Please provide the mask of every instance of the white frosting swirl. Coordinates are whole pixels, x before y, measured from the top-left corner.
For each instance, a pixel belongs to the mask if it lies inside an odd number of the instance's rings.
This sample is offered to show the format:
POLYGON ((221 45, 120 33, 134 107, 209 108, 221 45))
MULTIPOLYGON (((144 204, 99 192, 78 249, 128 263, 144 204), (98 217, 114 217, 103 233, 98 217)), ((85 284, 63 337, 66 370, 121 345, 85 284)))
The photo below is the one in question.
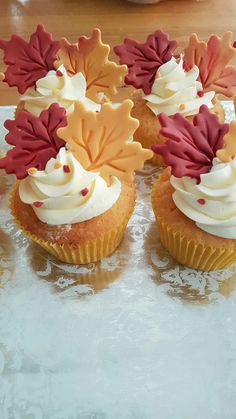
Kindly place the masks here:
POLYGON ((183 68, 183 59, 182 55, 178 63, 175 58, 173 58, 161 66, 157 72, 156 78, 153 84, 151 94, 144 97, 147 101, 147 105, 156 116, 162 112, 163 112, 169 116, 173 115, 178 112, 186 116, 197 114, 201 105, 205 104, 209 108, 213 108, 212 100, 216 92, 207 92, 200 98, 197 93, 202 90, 202 84, 197 79, 200 71, 196 65, 192 67, 192 69, 186 72, 183 68))
POLYGON ((172 175, 170 181, 175 190, 173 197, 175 204, 183 214, 195 222, 199 228, 215 236, 232 239, 236 239, 236 159, 226 163, 221 163, 216 157, 213 161, 213 165, 209 173, 200 175, 201 182, 197 184, 196 180, 189 177, 177 178, 172 175))
POLYGON ((86 97, 86 81, 82 73, 78 73, 71 77, 67 74, 66 70, 62 64, 57 71, 51 69, 44 78, 40 79, 36 82, 36 88, 30 87, 21 98, 24 103, 24 107, 27 111, 32 113, 38 117, 42 111, 48 108, 51 104, 56 102, 67 110, 67 112, 72 112, 74 108, 74 102, 79 101, 83 103, 89 111, 100 111, 101 105, 94 102, 86 97))
POLYGON ((51 158, 43 171, 36 171, 28 176, 20 182, 19 190, 20 198, 24 203, 31 205, 36 215, 42 222, 53 225, 76 223, 90 219, 99 215, 110 209, 120 196, 121 190, 121 183, 116 177, 112 177, 112 184, 108 187, 104 179, 96 173, 86 171, 75 158, 72 153, 61 147, 56 159, 51 158))

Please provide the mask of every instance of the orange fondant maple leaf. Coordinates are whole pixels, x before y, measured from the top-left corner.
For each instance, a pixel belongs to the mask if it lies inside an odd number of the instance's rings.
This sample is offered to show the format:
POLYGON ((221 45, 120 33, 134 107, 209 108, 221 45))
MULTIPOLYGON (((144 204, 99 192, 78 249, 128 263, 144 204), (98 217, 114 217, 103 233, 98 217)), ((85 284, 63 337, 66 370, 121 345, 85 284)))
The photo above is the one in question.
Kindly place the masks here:
POLYGON ((145 160, 150 159, 153 154, 151 150, 142 149, 141 143, 130 141, 130 138, 139 125, 138 121, 130 116, 130 111, 133 105, 132 101, 126 100, 119 107, 114 108, 109 104, 102 105, 100 112, 95 112, 87 111, 81 103, 77 102, 73 113, 68 114, 68 125, 57 132, 60 138, 64 139, 75 156, 86 170, 97 172, 109 183, 110 176, 114 175, 120 179, 128 182, 133 180, 133 171, 142 167, 145 160))
POLYGON ((228 64, 231 59, 236 56, 236 50, 232 45, 232 32, 227 32, 220 38, 215 35, 211 35, 207 42, 199 41, 199 40, 196 34, 191 35, 188 46, 184 49, 184 56, 185 66, 191 68, 195 65, 197 65, 199 69, 199 79, 203 86, 204 91, 208 91, 212 90, 227 97, 232 97, 236 89, 236 69, 228 64))
POLYGON ((87 86, 87 95, 91 100, 99 102, 99 93, 102 92, 110 94, 116 94, 117 90, 116 87, 122 83, 124 77, 127 72, 127 67, 124 65, 117 65, 116 63, 109 61, 108 57, 110 50, 109 45, 103 44, 101 40, 101 33, 99 29, 94 29, 90 38, 82 36, 78 39, 78 43, 70 44, 64 37, 61 41, 61 47, 57 54, 57 60, 53 63, 57 70, 62 63, 70 75, 74 75, 78 72, 82 72, 86 80, 87 86))
POLYGON ((236 140, 235 142, 236 136, 236 122, 235 120, 230 123, 228 132, 224 137, 223 139, 224 143, 224 147, 221 149, 217 151, 216 156, 223 162, 228 162, 235 158, 236 156, 236 140))

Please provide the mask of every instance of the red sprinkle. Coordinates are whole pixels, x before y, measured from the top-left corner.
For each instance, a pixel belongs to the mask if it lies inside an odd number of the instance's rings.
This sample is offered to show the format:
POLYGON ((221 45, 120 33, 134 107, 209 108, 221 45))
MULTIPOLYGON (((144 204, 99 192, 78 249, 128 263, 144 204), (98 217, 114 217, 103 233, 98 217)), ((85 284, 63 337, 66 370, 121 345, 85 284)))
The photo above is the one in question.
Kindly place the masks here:
POLYGON ((199 97, 203 97, 204 96, 204 92, 202 91, 198 91, 197 94, 199 97))
POLYGON ((63 165, 63 169, 65 173, 69 173, 70 171, 70 167, 67 165, 63 165))
POLYGON ((88 194, 89 190, 88 188, 85 188, 81 190, 81 192, 82 196, 86 196, 88 194))
POLYGON ((33 201, 33 205, 37 208, 41 207, 43 204, 43 203, 39 201, 35 201, 34 203, 33 201))
POLYGON ((58 77, 62 77, 63 75, 63 74, 59 69, 58 71, 57 69, 56 74, 58 77))
POLYGON ((206 203, 205 199, 201 198, 196 201, 201 205, 205 205, 205 201, 206 203))

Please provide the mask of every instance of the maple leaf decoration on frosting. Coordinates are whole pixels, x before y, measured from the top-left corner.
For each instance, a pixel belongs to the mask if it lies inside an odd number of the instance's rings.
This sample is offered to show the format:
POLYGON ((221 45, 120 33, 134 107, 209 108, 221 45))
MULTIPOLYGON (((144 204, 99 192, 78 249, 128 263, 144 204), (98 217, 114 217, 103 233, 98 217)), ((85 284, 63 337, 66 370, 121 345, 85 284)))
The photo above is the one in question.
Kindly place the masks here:
POLYGON ((111 175, 117 176, 120 180, 129 181, 133 180, 133 171, 143 166, 145 160, 151 158, 153 154, 151 150, 142 149, 141 143, 129 141, 130 138, 139 125, 138 121, 130 116, 130 112, 133 105, 132 101, 126 99, 118 108, 114 108, 109 104, 102 105, 101 111, 96 113, 87 111, 81 103, 76 102, 74 112, 68 115, 68 125, 58 130, 58 135, 67 142, 71 151, 86 170, 97 172, 109 183, 111 175))
POLYGON ((42 78, 47 74, 49 70, 54 69, 53 63, 54 63, 56 57, 56 53, 60 46, 59 41, 53 41, 51 36, 52 35, 45 31, 43 25, 38 25, 36 31, 31 35, 29 43, 24 40, 24 39, 17 35, 13 35, 9 41, 0 40, 0 47, 4 52, 4 63, 8 66, 5 73, 5 77, 4 81, 8 83, 9 86, 16 86, 20 94, 24 93, 28 87, 33 86, 38 79, 42 78))
POLYGON ((58 52, 56 62, 55 60, 54 65, 57 69, 63 64, 69 75, 73 75, 79 72, 82 72, 86 80, 87 88, 87 92, 86 94, 91 100, 100 102, 98 93, 102 92, 110 94, 116 94, 118 85, 122 84, 124 76, 127 72, 127 66, 120 66, 108 59, 110 49, 109 45, 103 44, 101 40, 101 33, 99 29, 94 29, 90 38, 83 36, 78 39, 78 43, 70 44, 64 37, 60 42, 61 46, 58 52))
POLYGON ((223 162, 228 162, 235 158, 236 156, 236 122, 234 119, 229 125, 229 131, 224 137, 224 148, 218 150, 216 154, 219 159, 223 162))
POLYGON ((171 166, 171 171, 173 175, 179 178, 184 176, 188 176, 199 180, 201 174, 209 172, 212 166, 213 159, 216 155, 217 150, 223 147, 223 139, 229 128, 229 124, 221 124, 216 116, 209 111, 206 105, 202 105, 197 115, 193 119, 193 123, 179 114, 176 114, 173 118, 169 118, 166 114, 162 113, 158 117, 162 128, 160 132, 167 140, 162 144, 152 146, 152 150, 157 153, 161 154, 166 165, 171 166))
POLYGON ((57 136, 57 130, 58 128, 66 125, 66 110, 55 103, 50 106, 50 108, 42 112, 39 117, 37 117, 30 113, 22 111, 17 116, 15 120, 8 120, 5 122, 5 126, 9 131, 5 139, 7 143, 16 146, 8 151, 7 155, 4 158, 0 159, 0 168, 5 170, 8 174, 14 173, 18 179, 23 179, 28 175, 27 170, 32 167, 36 168, 43 171, 49 158, 55 157, 61 147, 65 146, 65 142, 57 136))
POLYGON ((159 30, 157 30, 147 38, 146 42, 142 43, 138 43, 137 41, 127 38, 124 39, 124 44, 114 47, 115 53, 119 56, 121 64, 126 64, 128 67, 128 74, 125 78, 126 84, 130 84, 137 88, 142 88, 145 94, 149 94, 151 90, 158 68, 163 64, 169 61, 172 57, 174 52, 177 47, 177 42, 174 40, 170 40, 167 34, 159 30))
POLYGON ((203 86, 204 91, 210 91, 212 90, 227 97, 232 97, 236 89, 236 69, 228 64, 231 59, 236 56, 236 50, 232 45, 232 32, 226 32, 221 39, 215 35, 211 35, 207 42, 203 42, 199 40, 196 34, 194 34, 190 37, 188 46, 184 49, 184 58, 185 66, 191 68, 195 65, 197 65, 199 69, 199 79, 203 86))

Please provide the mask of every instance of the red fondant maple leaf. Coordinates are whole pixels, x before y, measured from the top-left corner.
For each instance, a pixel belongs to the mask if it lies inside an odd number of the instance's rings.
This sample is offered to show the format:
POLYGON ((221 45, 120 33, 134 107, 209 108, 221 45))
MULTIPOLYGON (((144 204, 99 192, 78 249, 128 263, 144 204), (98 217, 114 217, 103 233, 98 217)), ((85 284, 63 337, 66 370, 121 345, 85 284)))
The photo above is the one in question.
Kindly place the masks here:
POLYGON ((201 174, 209 172, 212 166, 212 161, 216 154, 216 150, 223 148, 223 138, 229 129, 229 124, 221 124, 216 116, 209 111, 207 105, 202 105, 197 115, 193 119, 193 123, 179 114, 177 114, 172 118, 168 117, 166 114, 162 113, 158 116, 161 126, 160 132, 167 140, 162 144, 152 146, 152 150, 157 153, 161 154, 166 165, 171 166, 173 176, 180 178, 184 176, 188 176, 199 180, 201 174))
POLYGON ((212 90, 227 97, 232 97, 236 89, 236 68, 227 64, 236 56, 236 50, 232 44, 232 32, 227 32, 220 38, 215 35, 211 35, 207 42, 201 41, 200 42, 196 34, 191 35, 188 46, 184 49, 184 55, 185 67, 191 69, 193 65, 197 65, 199 69, 199 79, 203 86, 204 91, 208 91, 212 90))
POLYGON ((0 47, 4 52, 4 63, 9 66, 6 69, 4 82, 7 82, 9 86, 17 86, 19 93, 23 94, 27 88, 34 85, 37 80, 45 76, 49 70, 54 69, 53 64, 56 58, 56 54, 60 46, 59 41, 53 41, 51 34, 45 31, 43 25, 38 25, 36 31, 31 35, 29 43, 24 40, 24 39, 17 35, 13 35, 9 41, 0 40, 0 47))
POLYGON ((55 103, 50 106, 50 108, 42 112, 39 117, 37 117, 30 113, 23 111, 19 113, 15 120, 8 120, 5 122, 5 126, 9 131, 5 139, 7 143, 16 146, 8 151, 7 155, 4 158, 0 159, 0 168, 5 170, 8 174, 14 173, 18 179, 24 179, 27 175, 27 170, 32 167, 42 170, 45 168, 47 161, 51 158, 56 156, 60 148, 64 146, 65 142, 58 137, 56 133, 58 128, 65 126, 67 122, 65 109, 55 103))
POLYGON ((120 64, 126 64, 128 67, 128 74, 125 78, 126 84, 130 84, 137 88, 142 88, 145 94, 149 94, 154 81, 156 72, 160 66, 171 59, 173 55, 173 53, 177 46, 177 42, 174 40, 170 40, 167 34, 159 30, 157 30, 147 38, 146 42, 142 43, 138 43, 137 41, 127 38, 124 39, 124 44, 113 47, 115 52, 120 58, 120 64))

